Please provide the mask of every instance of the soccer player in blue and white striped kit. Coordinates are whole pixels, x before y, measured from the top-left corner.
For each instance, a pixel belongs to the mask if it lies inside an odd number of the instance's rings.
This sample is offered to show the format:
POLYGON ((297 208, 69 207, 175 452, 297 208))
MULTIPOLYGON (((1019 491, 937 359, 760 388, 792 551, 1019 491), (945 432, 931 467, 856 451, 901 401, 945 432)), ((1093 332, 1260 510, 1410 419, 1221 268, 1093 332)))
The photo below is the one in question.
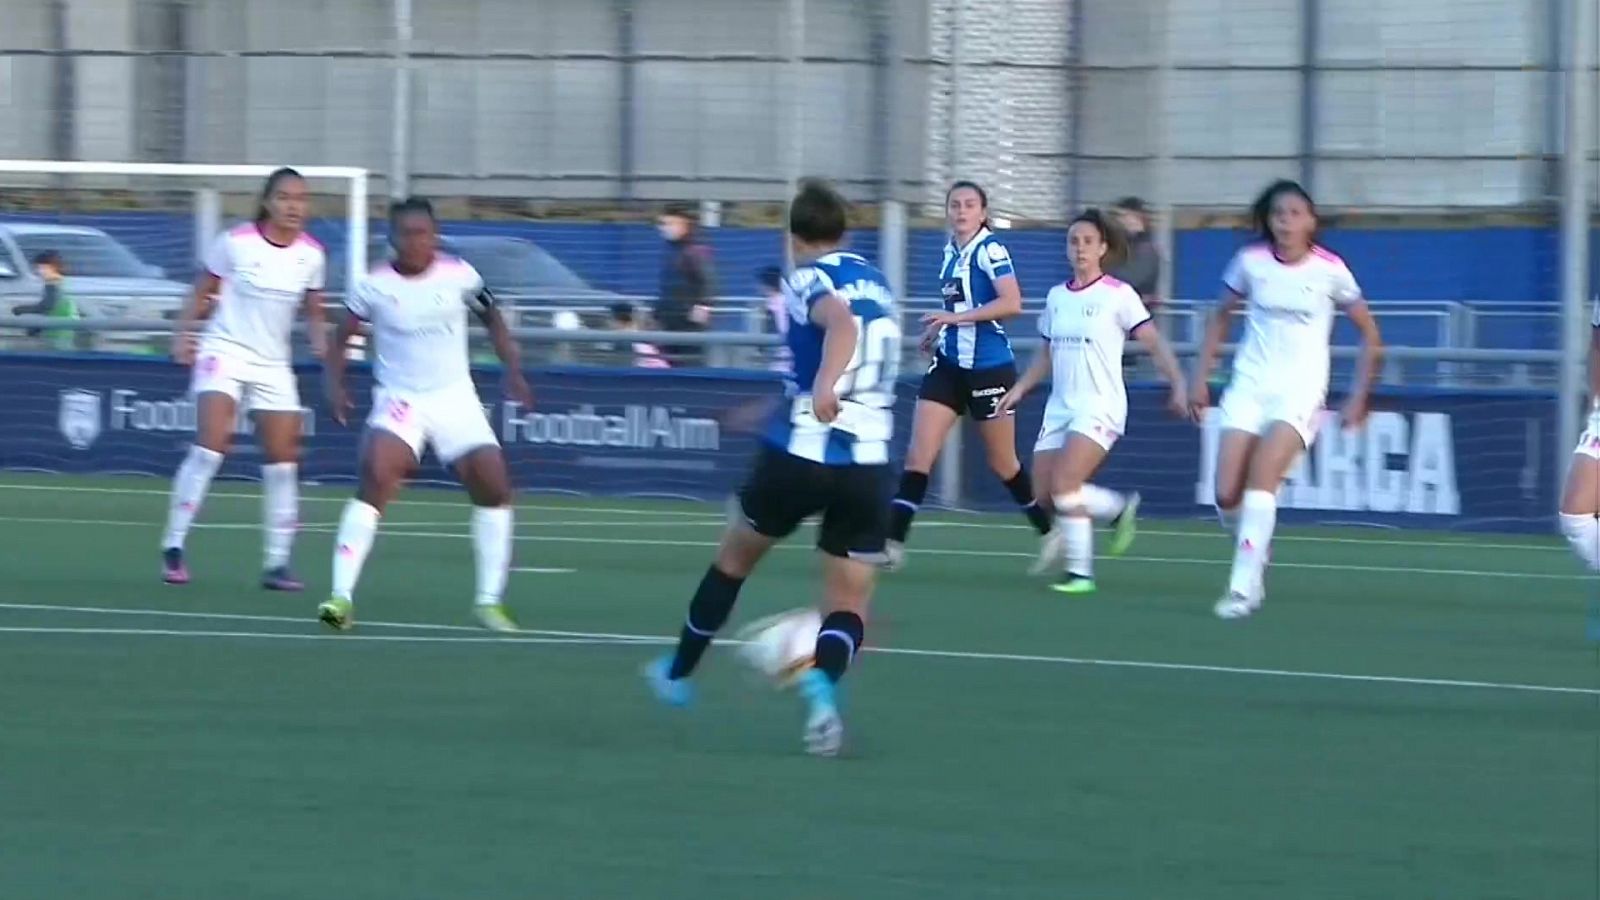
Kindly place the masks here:
POLYGON ((823 557, 823 617, 816 642, 814 666, 797 683, 808 708, 804 737, 809 753, 834 756, 841 746, 843 731, 834 689, 863 642, 865 615, 888 537, 889 445, 893 435, 893 407, 902 338, 886 276, 860 256, 840 249, 846 230, 848 206, 842 197, 822 181, 806 181, 790 205, 789 230, 797 266, 781 286, 789 320, 785 338, 793 360, 786 398, 762 433, 761 448, 738 498, 740 516, 734 516, 694 595, 675 653, 646 666, 645 676, 656 696, 672 705, 685 705, 690 698, 688 679, 734 606, 741 586, 767 552, 811 515, 821 515, 817 546, 823 557))
POLYGON ((976 421, 990 467, 1044 540, 1036 571, 1043 571, 1061 552, 1061 543, 1052 532, 1052 512, 1037 504, 1030 478, 1016 450, 1014 411, 1001 406, 1001 400, 1017 381, 1015 358, 1002 321, 1022 313, 1022 294, 1008 250, 989 228, 987 195, 978 184, 958 180, 946 193, 946 210, 952 238, 945 250, 940 275, 944 310, 924 317, 923 347, 935 356, 919 390, 909 447, 899 488, 892 502, 887 564, 892 570, 903 564, 904 548, 913 519, 925 497, 931 471, 949 433, 964 414, 976 421))

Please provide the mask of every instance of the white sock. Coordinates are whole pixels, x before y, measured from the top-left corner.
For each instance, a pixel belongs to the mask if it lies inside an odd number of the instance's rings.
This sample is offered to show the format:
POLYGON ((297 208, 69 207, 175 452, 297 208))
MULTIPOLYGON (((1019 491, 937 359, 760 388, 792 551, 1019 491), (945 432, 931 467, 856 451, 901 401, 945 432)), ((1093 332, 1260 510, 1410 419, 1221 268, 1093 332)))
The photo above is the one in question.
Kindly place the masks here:
POLYGON ((173 482, 166 527, 162 540, 162 549, 182 548, 194 519, 202 505, 209 486, 224 458, 221 453, 193 444, 178 470, 173 482))
POLYGON ((1236 549, 1229 581, 1229 591, 1246 597, 1255 598, 1267 560, 1276 520, 1276 498, 1273 492, 1258 490, 1246 490, 1239 509, 1236 549))
POLYGON ((296 463, 274 463, 262 466, 264 546, 264 568, 270 570, 289 564, 292 545, 298 525, 298 467, 296 463))
POLYGON ((513 535, 513 511, 511 507, 475 507, 471 518, 471 531, 476 564, 477 588, 476 603, 480 605, 500 604, 505 588, 512 555, 513 535))
POLYGON ((1591 515, 1578 515, 1560 514, 1560 529, 1579 560, 1591 571, 1600 572, 1600 520, 1591 515))
POLYGON ((358 500, 351 500, 346 506, 341 517, 333 560, 332 581, 332 595, 350 600, 375 537, 380 517, 379 510, 358 500))
POLYGON ((1093 578, 1093 520, 1083 515, 1072 515, 1057 518, 1057 525, 1062 531, 1064 537, 1066 568, 1066 573, 1087 578, 1093 578))
POLYGON ((1093 520, 1107 522, 1116 519, 1126 507, 1127 499, 1124 494, 1091 484, 1084 484, 1079 493, 1080 501, 1084 509, 1093 520))

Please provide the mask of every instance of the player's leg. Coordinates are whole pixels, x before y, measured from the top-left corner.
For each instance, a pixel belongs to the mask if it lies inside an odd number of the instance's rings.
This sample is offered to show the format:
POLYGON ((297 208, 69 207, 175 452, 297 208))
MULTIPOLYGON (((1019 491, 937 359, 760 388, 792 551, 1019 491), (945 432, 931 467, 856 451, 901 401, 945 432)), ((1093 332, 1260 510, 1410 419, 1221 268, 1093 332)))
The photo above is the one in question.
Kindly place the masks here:
POLYGON ((211 482, 231 447, 240 388, 237 382, 222 376, 217 358, 207 355, 197 364, 195 377, 196 413, 196 437, 174 477, 161 545, 163 556, 163 578, 169 584, 186 584, 190 578, 184 558, 184 547, 189 530, 203 503, 211 482))
POLYGON ((887 550, 887 523, 881 499, 888 485, 887 466, 844 466, 827 472, 826 504, 819 530, 818 549, 823 557, 823 616, 816 642, 814 665, 798 682, 798 689, 808 708, 803 740, 809 753, 835 756, 843 743, 843 723, 838 710, 837 687, 864 643, 866 617, 876 579, 876 561, 887 550))
POLYGON ((387 397, 380 393, 375 399, 374 406, 362 444, 357 494, 343 509, 336 538, 332 567, 332 590, 330 598, 318 608, 319 619, 332 627, 342 629, 350 627, 353 614, 353 594, 373 543, 381 516, 419 462, 424 434, 409 403, 401 398, 387 397))
MULTIPOLYGON (((1034 446, 1032 474, 1034 496, 1040 509, 1054 509, 1056 469, 1060 464, 1066 440, 1068 420, 1051 415, 1048 409, 1034 446)), ((1030 574, 1041 575, 1055 571, 1063 564, 1066 552, 1064 530, 1054 526, 1041 540, 1039 553, 1029 570, 1030 574)))
POLYGON ((293 541, 299 524, 298 489, 302 418, 293 372, 287 366, 265 373, 252 387, 251 405, 258 442, 265 458, 262 467, 264 561, 262 586, 268 590, 301 591, 304 586, 290 568, 293 541))
POLYGON ((813 483, 814 471, 819 465, 764 446, 737 496, 741 515, 731 516, 711 564, 704 573, 692 597, 674 654, 651 662, 645 669, 645 678, 658 698, 672 705, 683 706, 690 700, 688 680, 731 613, 743 584, 770 548, 797 528, 801 522, 820 506, 813 483))
MULTIPOLYGON (((911 435, 898 488, 890 503, 888 544, 885 556, 886 566, 892 570, 897 569, 904 563, 904 548, 913 521, 926 495, 932 469, 951 429, 956 426, 960 416, 954 406, 942 399, 933 399, 923 396, 918 399, 914 412, 911 435)), ((929 389, 926 379, 923 390, 925 395, 929 389)), ((935 377, 931 371, 928 379, 935 377)))
POLYGON ((1562 493, 1559 518, 1562 532, 1576 556, 1590 572, 1600 572, 1600 513, 1600 437, 1586 432, 1571 458, 1562 493))
MULTIPOLYGON (((1080 430, 1081 425, 1076 422, 1067 432, 1064 446, 1053 469, 1054 506, 1065 544, 1066 567, 1063 578, 1053 588, 1064 593, 1092 593, 1095 589, 1093 566, 1093 531, 1094 511, 1104 515, 1111 500, 1101 494, 1111 495, 1098 488, 1090 491, 1088 481, 1104 460, 1108 449, 1080 430)), ((1118 511, 1126 503, 1116 496, 1118 511)))
POLYGON ((1016 381, 1015 366, 1007 366, 973 372, 968 414, 976 421, 990 470, 998 477, 1013 500, 1040 536, 1047 536, 1052 528, 1052 514, 1048 505, 1041 506, 1034 495, 1030 477, 1017 451, 1014 412, 998 412, 999 401, 1016 381))
POLYGON ((1259 608, 1263 600, 1265 573, 1276 523, 1277 510, 1276 495, 1289 469, 1310 444, 1310 437, 1288 421, 1277 420, 1270 423, 1256 444, 1250 459, 1244 490, 1240 499, 1235 549, 1227 593, 1216 605, 1217 616, 1224 618, 1243 618, 1259 608))
POLYGON ((503 605, 503 598, 513 552, 514 535, 513 492, 505 457, 499 445, 490 445, 468 452, 455 461, 454 468, 468 492, 473 505, 471 531, 476 571, 475 615, 487 629, 504 632, 515 631, 516 627, 503 605))
POLYGON ((1239 510, 1252 457, 1260 436, 1268 424, 1262 405, 1250 394, 1233 388, 1225 392, 1216 413, 1219 418, 1218 450, 1214 478, 1214 500, 1222 526, 1232 535, 1236 530, 1239 510))

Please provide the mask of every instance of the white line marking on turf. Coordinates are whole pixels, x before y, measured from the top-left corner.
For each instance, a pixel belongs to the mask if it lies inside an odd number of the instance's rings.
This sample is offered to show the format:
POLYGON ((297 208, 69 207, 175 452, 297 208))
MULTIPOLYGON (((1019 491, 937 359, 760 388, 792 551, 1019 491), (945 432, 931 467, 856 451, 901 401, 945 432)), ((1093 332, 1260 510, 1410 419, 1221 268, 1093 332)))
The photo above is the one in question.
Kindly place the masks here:
MULTIPOLYGON (((1511 550, 1566 553, 1566 547, 1560 543, 1539 544, 1529 543, 1483 542, 1470 539, 1451 540, 1376 539, 1312 535, 1275 534, 1275 542, 1303 542, 1412 547, 1511 550)), ((699 511, 650 509, 641 507, 599 507, 578 503, 563 505, 522 503, 517 509, 582 514, 614 514, 635 517, 634 526, 693 524, 721 525, 726 516, 699 511), (653 523, 635 521, 640 517, 660 517, 669 521, 653 523), (703 522, 678 521, 696 519, 703 522)), ((168 496, 166 489, 100 487, 94 486, 0 483, 0 490, 148 496, 168 496)), ((969 528, 1015 530, 1032 530, 1031 526, 997 522, 965 522, 924 518, 918 522, 918 528, 969 528)), ((1186 531, 1141 529, 1141 533, 1152 536, 1205 539, 1227 538, 1218 528, 1186 531)), ((465 502, 406 498, 395 502, 394 507, 444 507, 466 510, 465 502)), ((217 492, 207 496, 213 498, 259 501, 259 495, 235 492, 217 492)), ((302 494, 301 501, 305 503, 345 503, 348 498, 302 494)), ((595 523, 608 527, 616 523, 595 523)))
MULTIPOLYGON (((1577 573, 1523 572, 1492 570, 1478 570, 1275 561, 1272 568, 1327 571, 1576 581, 1590 580, 1593 576, 1577 573)), ((716 541, 704 541, 518 534, 516 541, 631 546, 716 548, 716 541)), ((111 520, 0 516, 0 522, 108 527, 151 528, 151 523, 122 520, 111 520)), ((1200 558, 1124 556, 1102 560, 1111 563, 1120 562, 1223 566, 1232 564, 1225 557, 1200 558)), ((1037 554, 1030 552, 977 550, 946 548, 927 548, 918 552, 941 556, 1034 559, 1037 554)), ((471 536, 463 532, 451 532, 408 530, 404 523, 395 523, 379 532, 385 537, 401 537, 467 540, 471 536)), ((314 533, 334 531, 333 524, 302 525, 301 530, 314 533)), ((807 551, 812 549, 807 543, 776 544, 778 550, 807 551)), ((258 525, 233 523, 208 526, 225 529, 257 529, 258 525)))
MULTIPOLYGON (((1377 675, 1152 661, 867 646, 864 651, 883 655, 930 658, 1239 675, 1262 677, 1532 693, 1592 696, 1600 697, 1600 688, 1422 677, 1377 675)), ((502 643, 628 645, 671 644, 673 638, 638 634, 527 630, 518 635, 471 637, 394 635, 284 634, 267 632, 13 626, 0 628, 0 633, 79 634, 226 637, 283 639, 358 640, 421 643, 502 643)), ((117 615, 307 623, 301 618, 147 609, 123 609, 92 607, 58 607, 47 604, 0 604, 0 609, 49 610, 117 615)), ((456 630, 466 626, 368 622, 361 626, 456 630)))
POLYGON ((574 574, 578 570, 571 568, 549 567, 513 567, 509 570, 515 573, 538 574, 574 574))
POLYGON ((139 636, 310 641, 324 640, 391 643, 498 644, 583 645, 630 645, 638 642, 608 638, 575 638, 519 637, 515 634, 499 636, 384 635, 295 633, 128 628, 17 626, 0 626, 0 633, 46 635, 139 636))

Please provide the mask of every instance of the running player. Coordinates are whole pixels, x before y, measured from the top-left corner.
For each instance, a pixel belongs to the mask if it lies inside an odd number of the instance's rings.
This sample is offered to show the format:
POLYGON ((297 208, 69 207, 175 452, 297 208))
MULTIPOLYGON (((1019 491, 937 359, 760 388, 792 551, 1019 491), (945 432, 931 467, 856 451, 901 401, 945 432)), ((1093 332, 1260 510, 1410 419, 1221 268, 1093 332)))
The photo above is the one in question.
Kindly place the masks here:
POLYGON ((428 445, 442 464, 454 468, 474 504, 471 520, 477 587, 474 612, 481 625, 495 631, 516 630, 502 604, 513 542, 512 490, 505 460, 471 378, 468 350, 468 312, 475 314, 486 327, 503 367, 507 395, 529 408, 533 394, 519 368, 517 347, 479 273, 464 261, 438 253, 437 223, 429 201, 412 197, 391 207, 389 226, 396 257, 374 269, 345 299, 351 315, 342 323, 326 366, 328 398, 336 420, 343 424, 352 408, 344 384, 346 342, 366 322, 373 332, 375 390, 362 451, 358 492, 343 510, 335 545, 332 595, 318 610, 319 619, 335 629, 349 629, 353 621, 353 593, 384 510, 419 463, 428 445))
POLYGON ((1588 364, 1590 396, 1590 412, 1586 428, 1573 453, 1563 489, 1559 516, 1562 533, 1581 562, 1592 572, 1600 572, 1600 506, 1600 300, 1597 299, 1592 316, 1592 328, 1588 364))
POLYGON ((1228 588, 1214 608, 1219 618, 1234 619, 1252 615, 1264 601, 1264 576, 1277 513, 1276 495, 1290 467, 1311 444, 1322 421, 1330 367, 1330 335, 1336 310, 1343 310, 1361 334, 1362 354, 1341 418, 1347 427, 1358 427, 1367 417, 1370 390, 1382 355, 1381 335, 1353 276, 1342 259, 1316 244, 1318 221, 1315 205, 1304 189, 1292 181, 1276 181, 1256 198, 1250 215, 1263 241, 1239 251, 1225 270, 1223 295, 1207 326, 1191 385, 1191 411, 1198 421, 1209 406, 1207 380, 1235 309, 1246 306, 1245 332, 1233 361, 1233 376, 1219 406, 1221 432, 1215 480, 1216 502, 1224 523, 1236 533, 1236 547, 1228 588))
POLYGON ((1116 533, 1109 550, 1113 556, 1125 552, 1133 540, 1140 495, 1118 493, 1088 482, 1126 428, 1127 402, 1122 363, 1126 336, 1131 335, 1147 348, 1170 385, 1169 410, 1185 416, 1187 391, 1179 365, 1136 290, 1102 271, 1104 266, 1116 264, 1126 256, 1126 238, 1099 210, 1090 209, 1069 225, 1068 242, 1074 277, 1049 291, 1038 329, 1045 342, 1031 365, 1000 403, 1008 412, 1049 373, 1053 383, 1034 450, 1034 475, 1040 504, 1054 506, 1065 545, 1066 569, 1055 590, 1077 594, 1093 592, 1093 520, 1115 523, 1116 533))
POLYGON ((185 540, 213 479, 231 445, 240 404, 251 413, 263 455, 264 589, 298 591, 304 586, 290 568, 291 547, 298 522, 298 474, 302 413, 292 361, 291 332, 297 308, 305 311, 313 355, 323 357, 326 340, 321 292, 325 276, 325 251, 304 229, 308 210, 307 182, 292 168, 281 168, 270 174, 262 190, 256 218, 217 237, 205 254, 204 269, 177 323, 173 347, 174 360, 193 369, 190 389, 196 404, 196 438, 175 476, 162 543, 164 582, 184 585, 190 578, 184 555, 185 540), (194 333, 201 320, 207 321, 197 343, 194 333))
POLYGON ((911 438, 898 491, 893 499, 886 565, 893 570, 902 566, 908 532, 926 494, 930 472, 950 431, 964 414, 977 422, 989 465, 1044 540, 1039 569, 1059 553, 1059 542, 1051 534, 1051 513, 1036 503, 1028 474, 1016 451, 1014 415, 1001 407, 1001 400, 1017 379, 1014 355, 1001 321, 1022 313, 1022 295, 1008 250, 989 229, 987 195, 977 183, 958 181, 947 190, 946 209, 953 240, 946 246, 940 274, 944 310, 924 317, 923 349, 933 351, 933 361, 923 380, 914 413, 911 438))
POLYGON ((865 615, 885 546, 892 411, 902 338, 885 276, 859 255, 840 250, 847 224, 847 202, 822 181, 804 181, 790 208, 789 233, 798 267, 782 284, 789 322, 785 339, 793 357, 787 397, 762 435, 762 446, 737 500, 739 507, 691 602, 675 653, 645 667, 647 681, 660 700, 681 706, 690 700, 688 679, 731 612, 740 589, 767 551, 813 514, 821 514, 817 547, 822 554, 824 615, 816 641, 815 664, 797 683, 809 709, 803 738, 809 752, 833 756, 841 746, 843 731, 834 691, 863 640, 865 615))

